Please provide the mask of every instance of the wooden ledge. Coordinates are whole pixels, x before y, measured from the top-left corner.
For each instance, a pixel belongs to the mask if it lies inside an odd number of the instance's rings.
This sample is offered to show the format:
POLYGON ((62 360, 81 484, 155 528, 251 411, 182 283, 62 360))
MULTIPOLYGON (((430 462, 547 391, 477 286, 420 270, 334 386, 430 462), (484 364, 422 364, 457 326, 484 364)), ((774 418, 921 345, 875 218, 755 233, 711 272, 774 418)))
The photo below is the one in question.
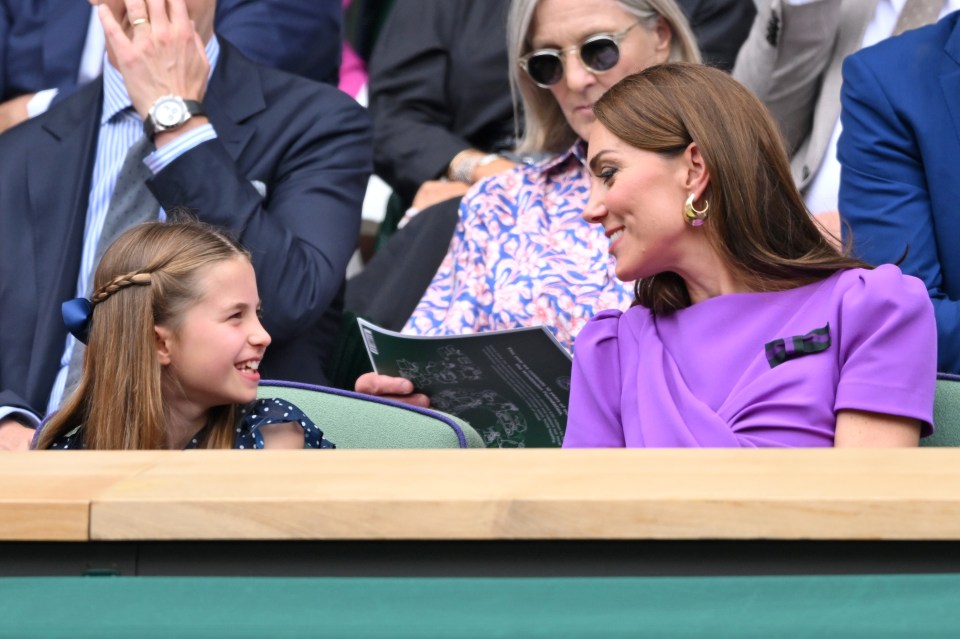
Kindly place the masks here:
POLYGON ((13 453, 0 455, 0 539, 79 539, 83 521, 75 511, 88 507, 89 540, 514 540, 607 539, 960 540, 960 449, 849 450, 536 450, 300 451, 198 451, 126 453, 67 452, 13 453))

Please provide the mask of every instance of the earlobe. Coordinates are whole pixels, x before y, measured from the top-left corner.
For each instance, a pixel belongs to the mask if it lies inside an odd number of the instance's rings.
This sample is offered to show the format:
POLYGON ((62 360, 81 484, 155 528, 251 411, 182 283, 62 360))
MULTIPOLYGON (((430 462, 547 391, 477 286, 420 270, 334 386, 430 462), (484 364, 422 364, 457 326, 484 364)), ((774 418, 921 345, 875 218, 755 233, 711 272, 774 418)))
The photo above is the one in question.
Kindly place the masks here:
POLYGON ((155 344, 158 361, 162 367, 170 364, 170 344, 172 340, 172 333, 169 329, 159 326, 154 326, 155 340, 155 344))

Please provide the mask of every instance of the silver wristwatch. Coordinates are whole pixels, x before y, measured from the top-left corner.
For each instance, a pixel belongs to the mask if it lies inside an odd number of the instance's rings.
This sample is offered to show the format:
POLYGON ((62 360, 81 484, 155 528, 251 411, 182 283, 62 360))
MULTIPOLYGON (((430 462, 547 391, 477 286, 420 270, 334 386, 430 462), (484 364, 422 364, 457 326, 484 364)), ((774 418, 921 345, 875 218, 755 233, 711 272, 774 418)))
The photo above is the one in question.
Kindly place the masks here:
POLYGON ((168 95, 160 98, 152 105, 144 121, 144 134, 151 139, 159 132, 170 131, 178 128, 187 122, 192 116, 205 114, 201 104, 195 100, 186 100, 178 96, 168 95))

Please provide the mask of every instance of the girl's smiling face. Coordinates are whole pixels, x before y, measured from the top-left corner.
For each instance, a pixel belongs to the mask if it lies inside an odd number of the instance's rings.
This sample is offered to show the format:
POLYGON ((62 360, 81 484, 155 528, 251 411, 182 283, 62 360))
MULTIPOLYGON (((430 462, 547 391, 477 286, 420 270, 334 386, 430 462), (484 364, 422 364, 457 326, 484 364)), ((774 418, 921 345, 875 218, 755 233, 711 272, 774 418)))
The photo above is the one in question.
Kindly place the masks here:
POLYGON ((181 316, 175 327, 157 326, 158 356, 164 372, 164 400, 183 415, 199 415, 213 407, 228 404, 244 404, 255 400, 260 376, 257 368, 271 339, 259 320, 259 298, 253 266, 246 257, 237 257, 208 265, 197 277, 199 298, 181 316))

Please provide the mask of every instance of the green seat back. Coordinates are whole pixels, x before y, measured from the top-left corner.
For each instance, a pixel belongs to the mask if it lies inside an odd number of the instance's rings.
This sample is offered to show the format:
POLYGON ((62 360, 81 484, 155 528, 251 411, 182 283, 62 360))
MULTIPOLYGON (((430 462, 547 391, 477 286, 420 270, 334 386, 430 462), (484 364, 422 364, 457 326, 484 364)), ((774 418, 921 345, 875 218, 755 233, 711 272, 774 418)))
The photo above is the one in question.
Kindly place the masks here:
POLYGON ((324 432, 325 437, 342 449, 439 448, 484 448, 482 438, 469 424, 455 417, 436 411, 417 408, 385 399, 342 390, 293 382, 273 381, 262 381, 258 390, 259 398, 282 398, 294 404, 306 413, 324 432))
POLYGON ((921 446, 954 447, 960 446, 960 376, 944 374, 939 374, 937 379, 934 415, 935 433, 929 437, 921 439, 921 446))

